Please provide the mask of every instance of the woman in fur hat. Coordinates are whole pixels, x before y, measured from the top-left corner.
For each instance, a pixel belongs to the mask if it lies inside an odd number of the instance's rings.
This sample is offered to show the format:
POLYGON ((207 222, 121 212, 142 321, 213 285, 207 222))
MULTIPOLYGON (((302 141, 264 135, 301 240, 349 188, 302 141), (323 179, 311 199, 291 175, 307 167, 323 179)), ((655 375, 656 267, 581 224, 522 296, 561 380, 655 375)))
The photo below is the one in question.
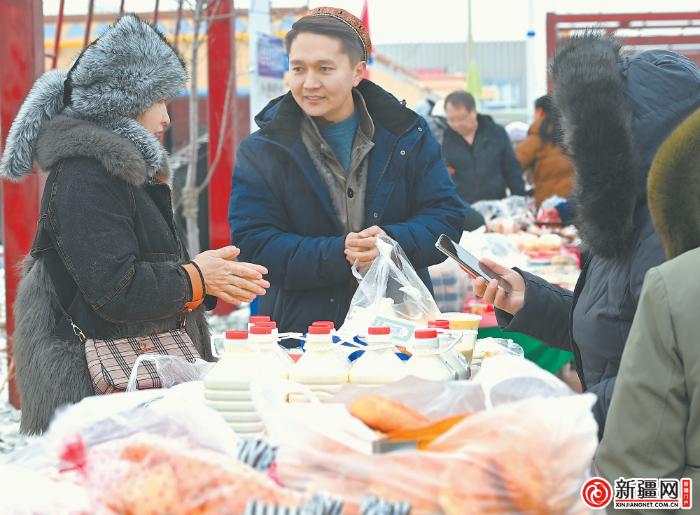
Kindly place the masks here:
POLYGON ((32 173, 34 161, 48 176, 42 200, 37 232, 19 287, 15 309, 14 357, 22 410, 21 431, 36 434, 46 429, 56 407, 94 394, 83 346, 62 310, 66 311, 88 338, 107 339, 155 334, 177 328, 183 315, 187 332, 203 358, 212 360, 204 310, 213 308, 217 297, 237 305, 266 292, 265 267, 230 261, 240 253, 234 246, 205 252, 190 260, 173 220, 171 174, 166 154, 157 137, 169 122, 164 101, 185 88, 187 77, 185 61, 160 32, 134 15, 125 15, 80 54, 68 72, 51 70, 38 79, 24 102, 9 132, 0 171, 4 178, 17 181, 32 173))
POLYGON ((591 256, 583 267, 574 292, 556 286, 519 269, 512 270, 485 259, 485 263, 511 283, 513 291, 506 300, 494 281, 487 286, 481 278, 475 282, 475 291, 497 307, 497 315, 501 329, 527 334, 552 347, 573 352, 583 390, 599 396, 594 409, 601 438, 623 351, 638 304, 646 271, 664 262, 664 249, 652 222, 646 199, 647 174, 656 151, 669 134, 700 105, 700 69, 686 57, 666 50, 650 50, 626 57, 618 40, 590 33, 571 39, 556 52, 549 67, 554 84, 554 101, 561 112, 564 143, 568 148, 575 170, 574 195, 578 212, 577 224, 584 248, 591 256))

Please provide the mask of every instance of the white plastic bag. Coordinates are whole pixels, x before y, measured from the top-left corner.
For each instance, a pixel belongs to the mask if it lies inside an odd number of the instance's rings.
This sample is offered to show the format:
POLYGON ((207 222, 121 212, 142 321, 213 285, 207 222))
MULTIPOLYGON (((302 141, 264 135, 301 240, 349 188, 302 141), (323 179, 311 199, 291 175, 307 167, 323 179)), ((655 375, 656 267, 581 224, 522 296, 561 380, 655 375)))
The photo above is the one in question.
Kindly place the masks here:
POLYGON ((354 272, 360 283, 351 303, 348 314, 343 325, 338 332, 339 336, 351 341, 356 335, 364 335, 368 327, 374 325, 387 325, 391 327, 393 339, 398 342, 408 343, 412 338, 414 330, 427 325, 428 321, 440 318, 440 311, 428 289, 417 274, 398 243, 384 235, 378 235, 376 244, 379 254, 363 277, 353 268, 354 272))

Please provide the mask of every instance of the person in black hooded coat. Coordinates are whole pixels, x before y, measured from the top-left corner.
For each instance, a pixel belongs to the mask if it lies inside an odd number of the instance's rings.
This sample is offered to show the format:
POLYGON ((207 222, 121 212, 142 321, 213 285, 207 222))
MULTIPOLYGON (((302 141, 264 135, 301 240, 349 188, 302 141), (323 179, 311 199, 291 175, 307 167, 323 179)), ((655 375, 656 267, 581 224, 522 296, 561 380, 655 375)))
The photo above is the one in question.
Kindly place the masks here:
POLYGON ((666 50, 651 50, 624 57, 620 43, 613 38, 589 33, 571 39, 556 52, 549 66, 554 85, 554 100, 562 116, 563 142, 570 151, 576 174, 574 194, 578 210, 577 223, 584 250, 590 253, 574 291, 566 290, 519 269, 511 270, 489 260, 483 260, 514 286, 507 300, 494 281, 487 286, 482 278, 475 283, 475 291, 497 307, 497 316, 501 329, 527 334, 554 348, 573 352, 583 390, 597 394, 598 400, 593 409, 602 436, 622 354, 636 310, 646 271, 665 262, 664 249, 652 222, 646 201, 647 175, 657 149, 675 127, 700 106, 700 69, 686 57, 666 50))

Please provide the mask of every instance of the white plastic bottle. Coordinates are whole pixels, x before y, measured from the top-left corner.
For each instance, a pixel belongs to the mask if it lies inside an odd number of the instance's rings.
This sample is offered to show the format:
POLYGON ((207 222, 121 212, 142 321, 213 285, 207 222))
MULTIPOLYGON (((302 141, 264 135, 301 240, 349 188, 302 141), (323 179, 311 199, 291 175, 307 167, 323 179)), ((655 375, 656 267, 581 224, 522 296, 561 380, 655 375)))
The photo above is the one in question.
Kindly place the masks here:
POLYGON ((251 349, 256 355, 261 369, 267 371, 284 379, 288 379, 290 369, 294 362, 287 356, 283 357, 283 351, 279 348, 276 337, 272 333, 271 327, 261 327, 262 324, 256 324, 250 331, 251 338, 253 342, 251 349))
POLYGON ((263 423, 254 408, 250 393, 250 384, 252 379, 260 375, 261 371, 255 354, 251 352, 248 331, 227 331, 224 342, 225 352, 218 362, 209 372, 204 379, 205 393, 205 404, 219 412, 233 430, 242 438, 252 438, 258 436, 264 429, 263 423))
POLYGON ((249 317, 248 330, 254 326, 258 323, 263 322, 270 322, 271 320, 270 316, 258 315, 254 315, 249 317))
POLYGON ((394 347, 390 346, 392 339, 389 326, 368 328, 366 341, 367 345, 364 354, 355 361, 349 372, 349 383, 370 386, 377 386, 399 380, 406 376, 406 368, 404 364, 394 351, 394 347))
POLYGON ((407 374, 428 380, 441 381, 451 381, 455 379, 456 372, 440 357, 438 336, 435 329, 422 329, 415 331, 414 336, 415 342, 411 351, 413 354, 406 364, 407 374))
POLYGON ((279 334, 275 321, 264 321, 262 322, 256 322, 253 327, 266 327, 271 329, 271 334, 274 344, 273 348, 274 352, 278 355, 281 361, 285 364, 288 370, 294 363, 294 361, 284 349, 278 344, 279 340, 278 336, 279 334))
MULTIPOLYGON (((445 351, 440 354, 441 358, 456 372, 456 380, 468 380, 470 375, 469 368, 469 364, 467 360, 455 345, 450 349, 445 351)), ((433 320, 428 323, 428 329, 434 328, 437 331, 441 349, 447 346, 447 340, 444 336, 440 337, 442 332, 450 329, 450 323, 446 320, 433 320)))
MULTIPOLYGON (((348 371, 347 364, 337 354, 334 350, 336 346, 332 343, 331 327, 313 327, 309 327, 303 354, 299 360, 293 365, 289 373, 289 379, 307 386, 322 400, 326 400, 333 396, 348 380, 348 371)), ((308 402, 306 395, 291 393, 289 397, 289 402, 308 402)))

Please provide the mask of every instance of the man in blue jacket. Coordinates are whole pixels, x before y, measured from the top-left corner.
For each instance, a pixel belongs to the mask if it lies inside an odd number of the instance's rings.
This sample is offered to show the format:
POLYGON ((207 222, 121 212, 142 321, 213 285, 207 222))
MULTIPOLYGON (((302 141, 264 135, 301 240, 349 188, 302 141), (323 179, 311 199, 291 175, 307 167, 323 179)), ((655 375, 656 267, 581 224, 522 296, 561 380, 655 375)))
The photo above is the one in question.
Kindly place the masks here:
POLYGON ((440 146, 424 120, 377 85, 362 79, 371 50, 370 38, 359 20, 341 8, 317 8, 295 23, 284 42, 290 58, 290 93, 272 101, 255 119, 261 129, 240 144, 233 176, 229 213, 232 243, 241 249, 241 259, 267 266, 269 282, 278 289, 274 305, 266 309, 282 331, 304 332, 314 320, 329 320, 342 325, 357 283, 350 270, 356 260, 367 264, 377 256, 376 236, 385 233, 399 243, 423 281, 431 288, 427 267, 445 259, 434 245, 441 233, 458 240, 463 229, 465 208, 458 197, 441 154, 440 146))

